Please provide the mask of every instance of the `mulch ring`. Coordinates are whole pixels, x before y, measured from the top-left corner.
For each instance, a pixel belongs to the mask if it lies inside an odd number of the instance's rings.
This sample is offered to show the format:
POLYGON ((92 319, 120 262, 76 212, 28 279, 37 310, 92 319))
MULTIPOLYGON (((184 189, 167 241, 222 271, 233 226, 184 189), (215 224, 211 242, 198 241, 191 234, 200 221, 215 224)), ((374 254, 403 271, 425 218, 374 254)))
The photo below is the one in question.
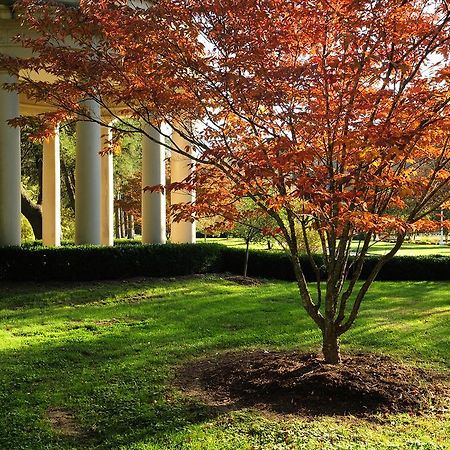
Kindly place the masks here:
POLYGON ((241 285, 248 286, 258 286, 264 283, 263 282, 262 280, 250 277, 247 277, 235 275, 233 276, 226 276, 225 275, 224 280, 236 283, 241 285))
POLYGON ((402 365, 390 357, 372 354, 353 354, 344 356, 341 365, 327 365, 316 355, 308 353, 286 352, 248 351, 219 354, 211 358, 190 362, 179 369, 175 383, 185 394, 202 400, 211 406, 228 409, 251 407, 282 414, 319 415, 369 415, 375 413, 400 413, 421 414, 432 410, 436 412, 450 411, 450 377, 420 368, 402 365))

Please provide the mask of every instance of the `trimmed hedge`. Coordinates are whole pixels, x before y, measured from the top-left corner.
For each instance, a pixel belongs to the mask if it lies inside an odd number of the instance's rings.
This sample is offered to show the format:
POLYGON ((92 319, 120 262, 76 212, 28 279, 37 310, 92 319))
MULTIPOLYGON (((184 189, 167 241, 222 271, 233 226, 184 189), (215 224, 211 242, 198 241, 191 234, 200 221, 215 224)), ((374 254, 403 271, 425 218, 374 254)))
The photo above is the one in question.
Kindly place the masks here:
POLYGON ((113 247, 81 246, 50 248, 37 247, 23 248, 12 247, 0 249, 0 280, 23 281, 70 280, 93 280, 126 278, 140 276, 149 276, 158 277, 187 275, 199 273, 217 272, 221 270, 221 255, 222 245, 191 245, 187 244, 175 245, 167 245, 121 245, 113 247))
MULTIPOLYGON (((248 276, 254 277, 269 278, 291 281, 296 279, 295 277, 291 261, 287 254, 279 251, 272 252, 261 250, 255 250, 249 252, 248 272, 248 276)), ((222 251, 222 267, 224 271, 240 275, 243 273, 245 257, 245 250, 225 247, 222 251)), ((306 277, 309 281, 315 279, 313 270, 308 258, 305 254, 301 259, 302 266, 306 277)), ((323 264, 321 256, 316 256, 316 263, 320 266, 323 264)))
MULTIPOLYGON (((377 278, 378 281, 450 281, 450 257, 438 255, 432 256, 397 256, 387 262, 380 272, 377 278)), ((373 256, 366 258, 361 277, 365 279, 378 260, 378 257, 373 256)))
MULTIPOLYGON (((204 273, 228 272, 235 274, 242 274, 246 252, 242 249, 234 249, 218 244, 200 244, 134 245, 121 244, 113 247, 81 246, 66 246, 55 248, 46 248, 39 246, 30 246, 6 248, 0 248, 0 280, 9 281, 38 281, 57 280, 66 281, 113 279, 127 278, 139 276, 166 277, 204 273)), ((427 256, 421 257, 403 256, 394 258, 384 266, 377 279, 389 281, 450 281, 450 257, 436 256, 427 256)), ((248 276, 286 280, 291 281, 295 279, 289 256, 281 252, 261 251, 250 251, 248 272, 248 276)), ((315 280, 313 271, 307 257, 303 255, 301 262, 308 282, 315 280)), ((367 257, 361 278, 367 277, 379 257, 367 257)), ((319 255, 315 255, 316 264, 323 269, 323 258, 319 255)), ((322 273, 324 279, 326 274, 322 273)))
MULTIPOLYGON (((377 281, 450 281, 450 257, 435 255, 433 256, 398 256, 387 262, 377 277, 377 281)), ((251 276, 293 281, 295 278, 289 256, 280 252, 262 251, 250 251, 249 258, 248 274, 251 276)), ((222 253, 222 266, 224 271, 238 274, 242 273, 244 262, 244 251, 239 249, 225 248, 222 253)), ((303 255, 300 259, 307 281, 315 281, 315 276, 307 256, 303 255)), ((368 256, 364 264, 361 278, 365 280, 379 259, 377 256, 368 256)), ((322 256, 315 255, 316 264, 321 270, 322 280, 326 276, 322 256)))

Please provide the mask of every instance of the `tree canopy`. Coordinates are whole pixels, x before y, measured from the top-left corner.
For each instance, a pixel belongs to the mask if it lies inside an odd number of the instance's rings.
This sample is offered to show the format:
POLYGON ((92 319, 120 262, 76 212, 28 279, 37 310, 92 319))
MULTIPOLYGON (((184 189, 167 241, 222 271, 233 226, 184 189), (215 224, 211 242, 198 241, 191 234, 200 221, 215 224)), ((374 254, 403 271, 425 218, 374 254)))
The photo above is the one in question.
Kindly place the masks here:
MULTIPOLYGON (((94 98, 120 124, 124 115, 151 125, 166 136, 167 147, 200 163, 192 176, 176 186, 188 190, 201 185, 195 203, 178 206, 178 218, 215 214, 233 221, 240 199, 250 199, 276 223, 275 231, 283 240, 292 258, 303 306, 323 332, 325 361, 339 361, 338 337, 353 325, 366 291, 385 262, 399 249, 407 232, 449 198, 450 164, 450 67, 448 56, 450 45, 450 10, 446 0, 162 0, 150 5, 146 2, 121 0, 80 1, 80 8, 23 0, 17 6, 23 21, 41 37, 22 37, 22 44, 34 50, 34 56, 25 60, 2 58, 2 64, 21 77, 14 88, 37 100, 43 100, 57 106, 57 111, 40 117, 47 127, 67 116, 87 116, 80 100, 94 98), (306 238, 309 227, 319 232, 326 263, 326 278, 317 266, 317 293, 313 296, 305 280, 298 256, 298 236, 306 238), (363 285, 356 284, 374 233, 396 235, 396 246, 379 262, 363 285), (168 124, 187 140, 188 147, 178 148, 162 124, 168 124), (366 236, 355 257, 350 254, 350 242, 357 232, 366 236), (31 74, 42 70, 54 76, 51 82, 36 81, 31 74)), ((132 131, 145 134, 145 126, 133 125, 132 131)))

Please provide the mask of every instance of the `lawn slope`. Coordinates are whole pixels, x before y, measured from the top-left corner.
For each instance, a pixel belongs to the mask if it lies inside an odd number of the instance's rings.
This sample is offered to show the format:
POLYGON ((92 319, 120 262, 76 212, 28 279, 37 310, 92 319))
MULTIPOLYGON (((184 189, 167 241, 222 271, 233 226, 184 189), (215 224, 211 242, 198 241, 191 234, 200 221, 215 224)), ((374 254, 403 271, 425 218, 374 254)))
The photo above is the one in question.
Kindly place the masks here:
MULTIPOLYGON (((76 449, 80 448, 123 449, 383 449, 391 448, 449 449, 450 413, 441 412, 424 417, 404 415, 380 416, 369 420, 351 417, 282 418, 249 410, 230 412, 215 411, 183 395, 171 385, 175 368, 186 361, 226 350, 251 349, 285 349, 318 350, 320 336, 299 305, 294 283, 270 282, 257 286, 242 286, 215 276, 173 280, 136 280, 105 283, 52 284, 46 286, 30 284, 0 286, 0 449, 76 449)), ((450 283, 376 283, 368 296, 356 325, 343 339, 343 351, 366 350, 390 355, 410 364, 426 366, 439 371, 448 371, 450 366, 450 283)))

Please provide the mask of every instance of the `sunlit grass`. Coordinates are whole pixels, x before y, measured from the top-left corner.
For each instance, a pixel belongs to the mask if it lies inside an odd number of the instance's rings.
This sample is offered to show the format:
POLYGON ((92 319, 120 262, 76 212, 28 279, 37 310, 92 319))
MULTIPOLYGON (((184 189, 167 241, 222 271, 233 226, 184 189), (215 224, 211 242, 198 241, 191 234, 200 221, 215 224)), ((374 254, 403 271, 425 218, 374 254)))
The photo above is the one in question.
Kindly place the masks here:
MULTIPOLYGON (((244 287, 213 276, 188 280, 154 280, 100 283, 36 285, 2 285, 0 291, 0 449, 72 449, 76 448, 131 449, 356 449, 377 448, 446 449, 450 433, 450 414, 425 417, 393 416, 379 417, 376 421, 352 418, 281 419, 250 411, 217 414, 194 401, 186 398, 171 386, 174 369, 180 363, 225 350, 250 348, 319 350, 320 335, 301 308, 294 283, 268 282, 260 286, 244 287), (60 408, 72 412, 80 427, 78 435, 66 436, 51 427, 47 415, 48 408, 60 408)), ((343 338, 343 351, 371 351, 389 354, 404 361, 446 371, 450 365, 450 283, 375 283, 365 302, 356 326, 343 338)))
MULTIPOLYGON (((423 244, 405 243, 397 253, 398 256, 423 256, 438 255, 450 256, 450 245, 438 245, 437 243, 423 244)), ((232 248, 245 248, 245 243, 243 239, 237 238, 207 238, 207 242, 219 243, 232 248)), ((372 244, 369 251, 369 255, 382 255, 388 252, 393 247, 393 243, 383 242, 377 242, 372 244)), ((267 242, 261 242, 251 243, 250 248, 256 250, 267 250, 267 242)), ((276 243, 272 243, 272 251, 281 250, 281 247, 276 243)), ((351 248, 355 251, 358 247, 358 242, 354 241, 351 248)), ((204 242, 204 240, 199 240, 199 242, 204 242)))
MULTIPOLYGON (((424 244, 404 243, 396 255, 401 256, 424 256, 439 255, 450 256, 450 245, 440 245, 436 243, 424 244)), ((370 247, 369 254, 374 255, 381 255, 385 254, 392 248, 394 244, 390 243, 382 242, 378 242, 370 247)), ((357 243, 354 241, 352 245, 355 250, 357 247, 357 243)))

